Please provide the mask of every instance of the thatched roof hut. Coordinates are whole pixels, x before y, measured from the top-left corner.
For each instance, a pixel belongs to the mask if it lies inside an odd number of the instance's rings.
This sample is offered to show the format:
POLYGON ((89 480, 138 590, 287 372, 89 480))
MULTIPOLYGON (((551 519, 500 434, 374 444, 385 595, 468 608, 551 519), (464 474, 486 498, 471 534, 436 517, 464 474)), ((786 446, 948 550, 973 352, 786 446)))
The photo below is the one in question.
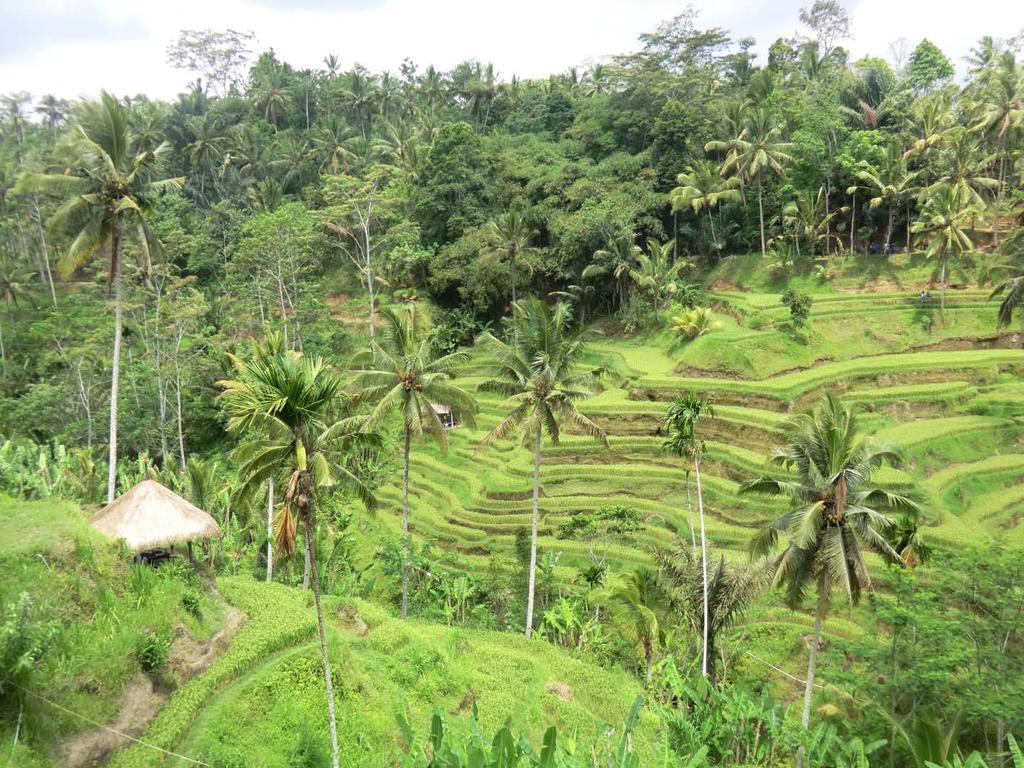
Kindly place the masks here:
POLYGON ((154 480, 144 480, 102 509, 92 518, 91 525, 112 539, 123 539, 132 551, 143 551, 182 542, 221 536, 221 530, 213 517, 154 480))

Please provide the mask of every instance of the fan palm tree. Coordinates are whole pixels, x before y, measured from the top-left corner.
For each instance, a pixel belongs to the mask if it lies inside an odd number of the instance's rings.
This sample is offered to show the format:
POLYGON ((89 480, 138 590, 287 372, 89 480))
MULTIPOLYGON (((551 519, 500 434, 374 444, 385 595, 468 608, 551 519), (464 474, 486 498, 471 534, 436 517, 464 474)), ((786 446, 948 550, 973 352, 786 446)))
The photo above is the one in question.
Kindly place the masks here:
MULTIPOLYGON (((668 436, 662 447, 667 451, 692 461, 696 484, 700 533, 701 561, 704 614, 703 618, 702 657, 702 675, 709 676, 710 623, 708 615, 709 605, 708 563, 707 546, 700 466, 700 461, 704 448, 704 443, 697 435, 696 426, 704 416, 714 418, 713 405, 709 399, 700 397, 693 391, 676 397, 666 410, 665 431, 668 436)), ((689 470, 687 470, 687 494, 689 499, 689 470)))
POLYGON ((663 632, 663 626, 668 606, 667 595, 657 572, 649 568, 640 567, 624 576, 622 583, 613 588, 609 595, 609 604, 616 623, 631 641, 642 649, 645 667, 645 685, 649 687, 652 680, 653 663, 663 632))
POLYGON ((606 249, 595 251, 593 255, 594 262, 586 267, 581 274, 581 279, 587 281, 610 274, 615 279, 614 295, 617 300, 619 313, 624 312, 627 301, 627 286, 631 275, 636 268, 643 253, 642 249, 634 243, 635 236, 631 233, 622 233, 611 241, 606 249))
POLYGON ((974 250, 974 245, 968 234, 970 223, 976 212, 974 208, 963 206, 959 195, 953 186, 946 186, 937 189, 927 198, 922 211, 922 218, 913 225, 912 230, 919 235, 919 239, 926 247, 925 252, 928 257, 936 259, 940 265, 940 312, 944 312, 948 264, 950 257, 957 259, 974 250))
POLYGON ((876 552, 889 562, 902 563, 899 555, 885 537, 895 524, 887 511, 915 513, 918 505, 906 497, 869 486, 871 475, 884 461, 896 462, 900 455, 894 446, 877 442, 861 433, 855 413, 829 392, 814 412, 793 417, 784 428, 786 444, 773 450, 771 460, 789 473, 787 477, 761 476, 741 486, 741 493, 758 493, 789 498, 791 508, 766 526, 750 543, 754 555, 768 555, 776 549, 780 532, 789 538, 785 549, 772 560, 773 583, 784 588, 788 605, 798 607, 811 584, 817 591, 817 604, 804 693, 802 726, 808 729, 821 628, 829 608, 832 590, 838 589, 850 604, 857 603, 862 592, 873 588, 862 551, 866 548, 876 552))
POLYGON ((740 188, 743 184, 738 176, 723 178, 720 174, 717 166, 712 160, 702 159, 691 164, 677 178, 678 186, 671 190, 670 197, 673 214, 688 205, 698 216, 702 208, 706 210, 712 236, 713 249, 720 250, 711 210, 723 202, 736 202, 741 200, 740 188))
POLYGON ((443 451, 447 450, 448 434, 433 406, 439 405, 449 408, 457 419, 472 425, 477 406, 473 396, 451 383, 456 370, 468 358, 464 350, 438 355, 430 319, 420 304, 412 303, 401 309, 386 307, 379 312, 385 327, 370 343, 369 351, 356 358, 356 364, 363 367, 358 374, 359 399, 377 403, 367 420, 369 426, 377 424, 390 412, 401 413, 403 426, 402 534, 403 540, 401 616, 406 619, 408 609, 409 567, 411 541, 409 531, 409 491, 410 455, 413 436, 427 432, 443 451))
POLYGON ((744 128, 736 138, 726 141, 710 141, 705 147, 705 151, 726 152, 720 171, 723 176, 733 175, 739 178, 743 184, 755 183, 757 185, 761 252, 765 257, 767 248, 763 201, 763 177, 768 170, 780 177, 785 177, 785 165, 793 160, 789 153, 792 143, 781 141, 782 127, 767 110, 759 107, 750 111, 745 120, 744 128))
POLYGON ((676 291, 676 280, 683 268, 690 265, 684 260, 671 261, 674 243, 670 241, 659 243, 655 238, 648 238, 646 245, 646 250, 638 256, 636 267, 629 272, 631 278, 638 288, 647 292, 651 296, 656 324, 660 321, 660 312, 663 305, 676 291))
POLYGON ((133 138, 128 112, 114 96, 104 91, 98 101, 85 102, 80 106, 76 130, 71 134, 67 148, 70 160, 66 174, 22 174, 15 189, 27 192, 50 193, 68 198, 51 219, 50 226, 57 229, 73 224, 80 228, 67 251, 58 261, 58 272, 66 278, 103 250, 109 253, 109 280, 114 286, 114 338, 112 358, 108 471, 108 503, 114 499, 117 463, 117 427, 123 304, 122 268, 121 250, 124 237, 132 231, 150 251, 160 247, 144 216, 159 193, 183 188, 183 178, 160 178, 172 145, 165 141, 152 150, 132 153, 133 138))
POLYGON ((532 266, 528 258, 538 250, 530 245, 536 234, 530 227, 525 216, 519 211, 509 210, 487 224, 486 233, 489 243, 488 254, 508 263, 512 303, 515 304, 517 300, 517 268, 521 266, 532 274, 532 266))
POLYGON ((303 523, 306 553, 310 566, 328 708, 333 767, 340 765, 333 685, 314 544, 316 536, 315 501, 328 488, 343 482, 369 505, 374 501, 368 487, 338 459, 344 450, 355 448, 374 449, 379 442, 376 436, 363 430, 361 419, 350 417, 334 420, 345 404, 341 379, 319 358, 311 358, 293 350, 258 355, 247 361, 232 357, 237 379, 220 381, 229 415, 228 430, 246 438, 236 451, 242 493, 254 493, 272 478, 283 480, 285 491, 276 526, 276 545, 290 556, 295 550, 298 520, 303 523))
POLYGON ((705 628, 703 562, 680 540, 672 550, 658 550, 656 558, 675 605, 683 611, 686 619, 698 636, 707 638, 709 660, 708 679, 714 686, 717 681, 715 662, 721 656, 720 639, 723 633, 738 621, 757 595, 770 581, 770 570, 766 565, 747 567, 727 565, 723 555, 709 578, 707 594, 707 633, 705 628))
POLYGON ((534 297, 515 303, 510 321, 511 341, 501 341, 488 332, 482 335, 481 341, 493 349, 498 359, 495 378, 480 384, 480 391, 493 392, 506 396, 514 408, 481 440, 480 449, 518 429, 522 444, 533 450, 533 483, 530 557, 525 634, 530 638, 532 631, 536 572, 542 438, 546 434, 553 444, 559 443, 562 426, 566 421, 607 446, 606 432, 577 410, 577 402, 591 395, 594 374, 578 370, 589 336, 587 332, 572 325, 571 312, 566 304, 559 302, 552 308, 534 297))

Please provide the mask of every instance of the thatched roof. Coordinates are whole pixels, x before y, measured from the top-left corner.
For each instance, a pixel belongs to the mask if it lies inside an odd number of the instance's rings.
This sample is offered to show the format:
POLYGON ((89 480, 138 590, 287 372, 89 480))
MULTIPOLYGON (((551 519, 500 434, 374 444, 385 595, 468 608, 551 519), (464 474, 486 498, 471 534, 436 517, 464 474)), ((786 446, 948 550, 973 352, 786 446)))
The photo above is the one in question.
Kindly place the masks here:
POLYGON ((140 551, 187 541, 221 536, 221 529, 211 516, 156 481, 146 480, 141 482, 98 512, 91 520, 91 525, 113 539, 124 539, 130 549, 140 551))

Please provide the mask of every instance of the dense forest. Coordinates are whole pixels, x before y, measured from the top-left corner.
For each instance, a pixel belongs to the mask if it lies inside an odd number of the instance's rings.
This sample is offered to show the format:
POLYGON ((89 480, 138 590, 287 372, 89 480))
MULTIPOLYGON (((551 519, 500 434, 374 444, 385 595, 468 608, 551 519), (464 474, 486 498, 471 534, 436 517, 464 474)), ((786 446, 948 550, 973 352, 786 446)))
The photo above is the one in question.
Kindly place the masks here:
POLYGON ((886 58, 851 58, 848 14, 833 0, 815 0, 759 61, 754 40, 703 26, 692 8, 641 36, 637 50, 538 80, 507 79, 479 60, 443 72, 405 59, 395 72, 342 67, 334 54, 318 70, 298 70, 239 31, 181 31, 167 62, 195 78, 173 102, 105 92, 87 100, 8 92, 0 119, 0 505, 12 527, 0 537, 0 754, 14 765, 163 765, 192 754, 204 765, 770 765, 1024 767, 1024 617, 1022 409, 1024 357, 1024 39, 983 37, 959 63, 925 39, 886 58), (149 477, 214 515, 223 535, 196 548, 194 567, 137 565, 87 532, 88 515, 149 477), (145 743, 75 756, 60 750, 86 725, 112 724, 131 674, 140 670, 167 688, 167 708, 123 731, 145 743), (519 668, 533 655, 551 677, 577 675, 568 694, 548 679, 544 703, 488 713, 488 704, 535 700, 491 678, 487 666, 519 668), (208 672, 171 674, 181 635, 207 642, 239 610, 249 620, 208 672))

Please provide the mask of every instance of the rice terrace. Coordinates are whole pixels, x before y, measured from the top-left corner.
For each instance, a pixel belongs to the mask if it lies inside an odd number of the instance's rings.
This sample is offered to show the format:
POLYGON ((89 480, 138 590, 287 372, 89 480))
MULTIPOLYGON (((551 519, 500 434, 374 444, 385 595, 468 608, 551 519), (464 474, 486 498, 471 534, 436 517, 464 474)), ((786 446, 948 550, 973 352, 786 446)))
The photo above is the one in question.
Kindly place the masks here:
POLYGON ((210 9, 186 0, 173 21, 147 7, 114 22, 112 3, 79 2, 0 13, 21 52, 0 57, 0 766, 24 768, 650 767, 1024 768, 1024 10, 985 0, 955 23, 915 0, 883 30, 869 0, 760 3, 748 11, 654 3, 524 8, 516 19, 482 7, 472 26, 445 2, 433 18, 408 2, 351 7, 249 0, 210 9), (399 8, 431 47, 391 34, 399 8), (365 34, 334 44, 331 26, 361 25, 365 34), (535 34, 528 51, 505 44, 535 34))

